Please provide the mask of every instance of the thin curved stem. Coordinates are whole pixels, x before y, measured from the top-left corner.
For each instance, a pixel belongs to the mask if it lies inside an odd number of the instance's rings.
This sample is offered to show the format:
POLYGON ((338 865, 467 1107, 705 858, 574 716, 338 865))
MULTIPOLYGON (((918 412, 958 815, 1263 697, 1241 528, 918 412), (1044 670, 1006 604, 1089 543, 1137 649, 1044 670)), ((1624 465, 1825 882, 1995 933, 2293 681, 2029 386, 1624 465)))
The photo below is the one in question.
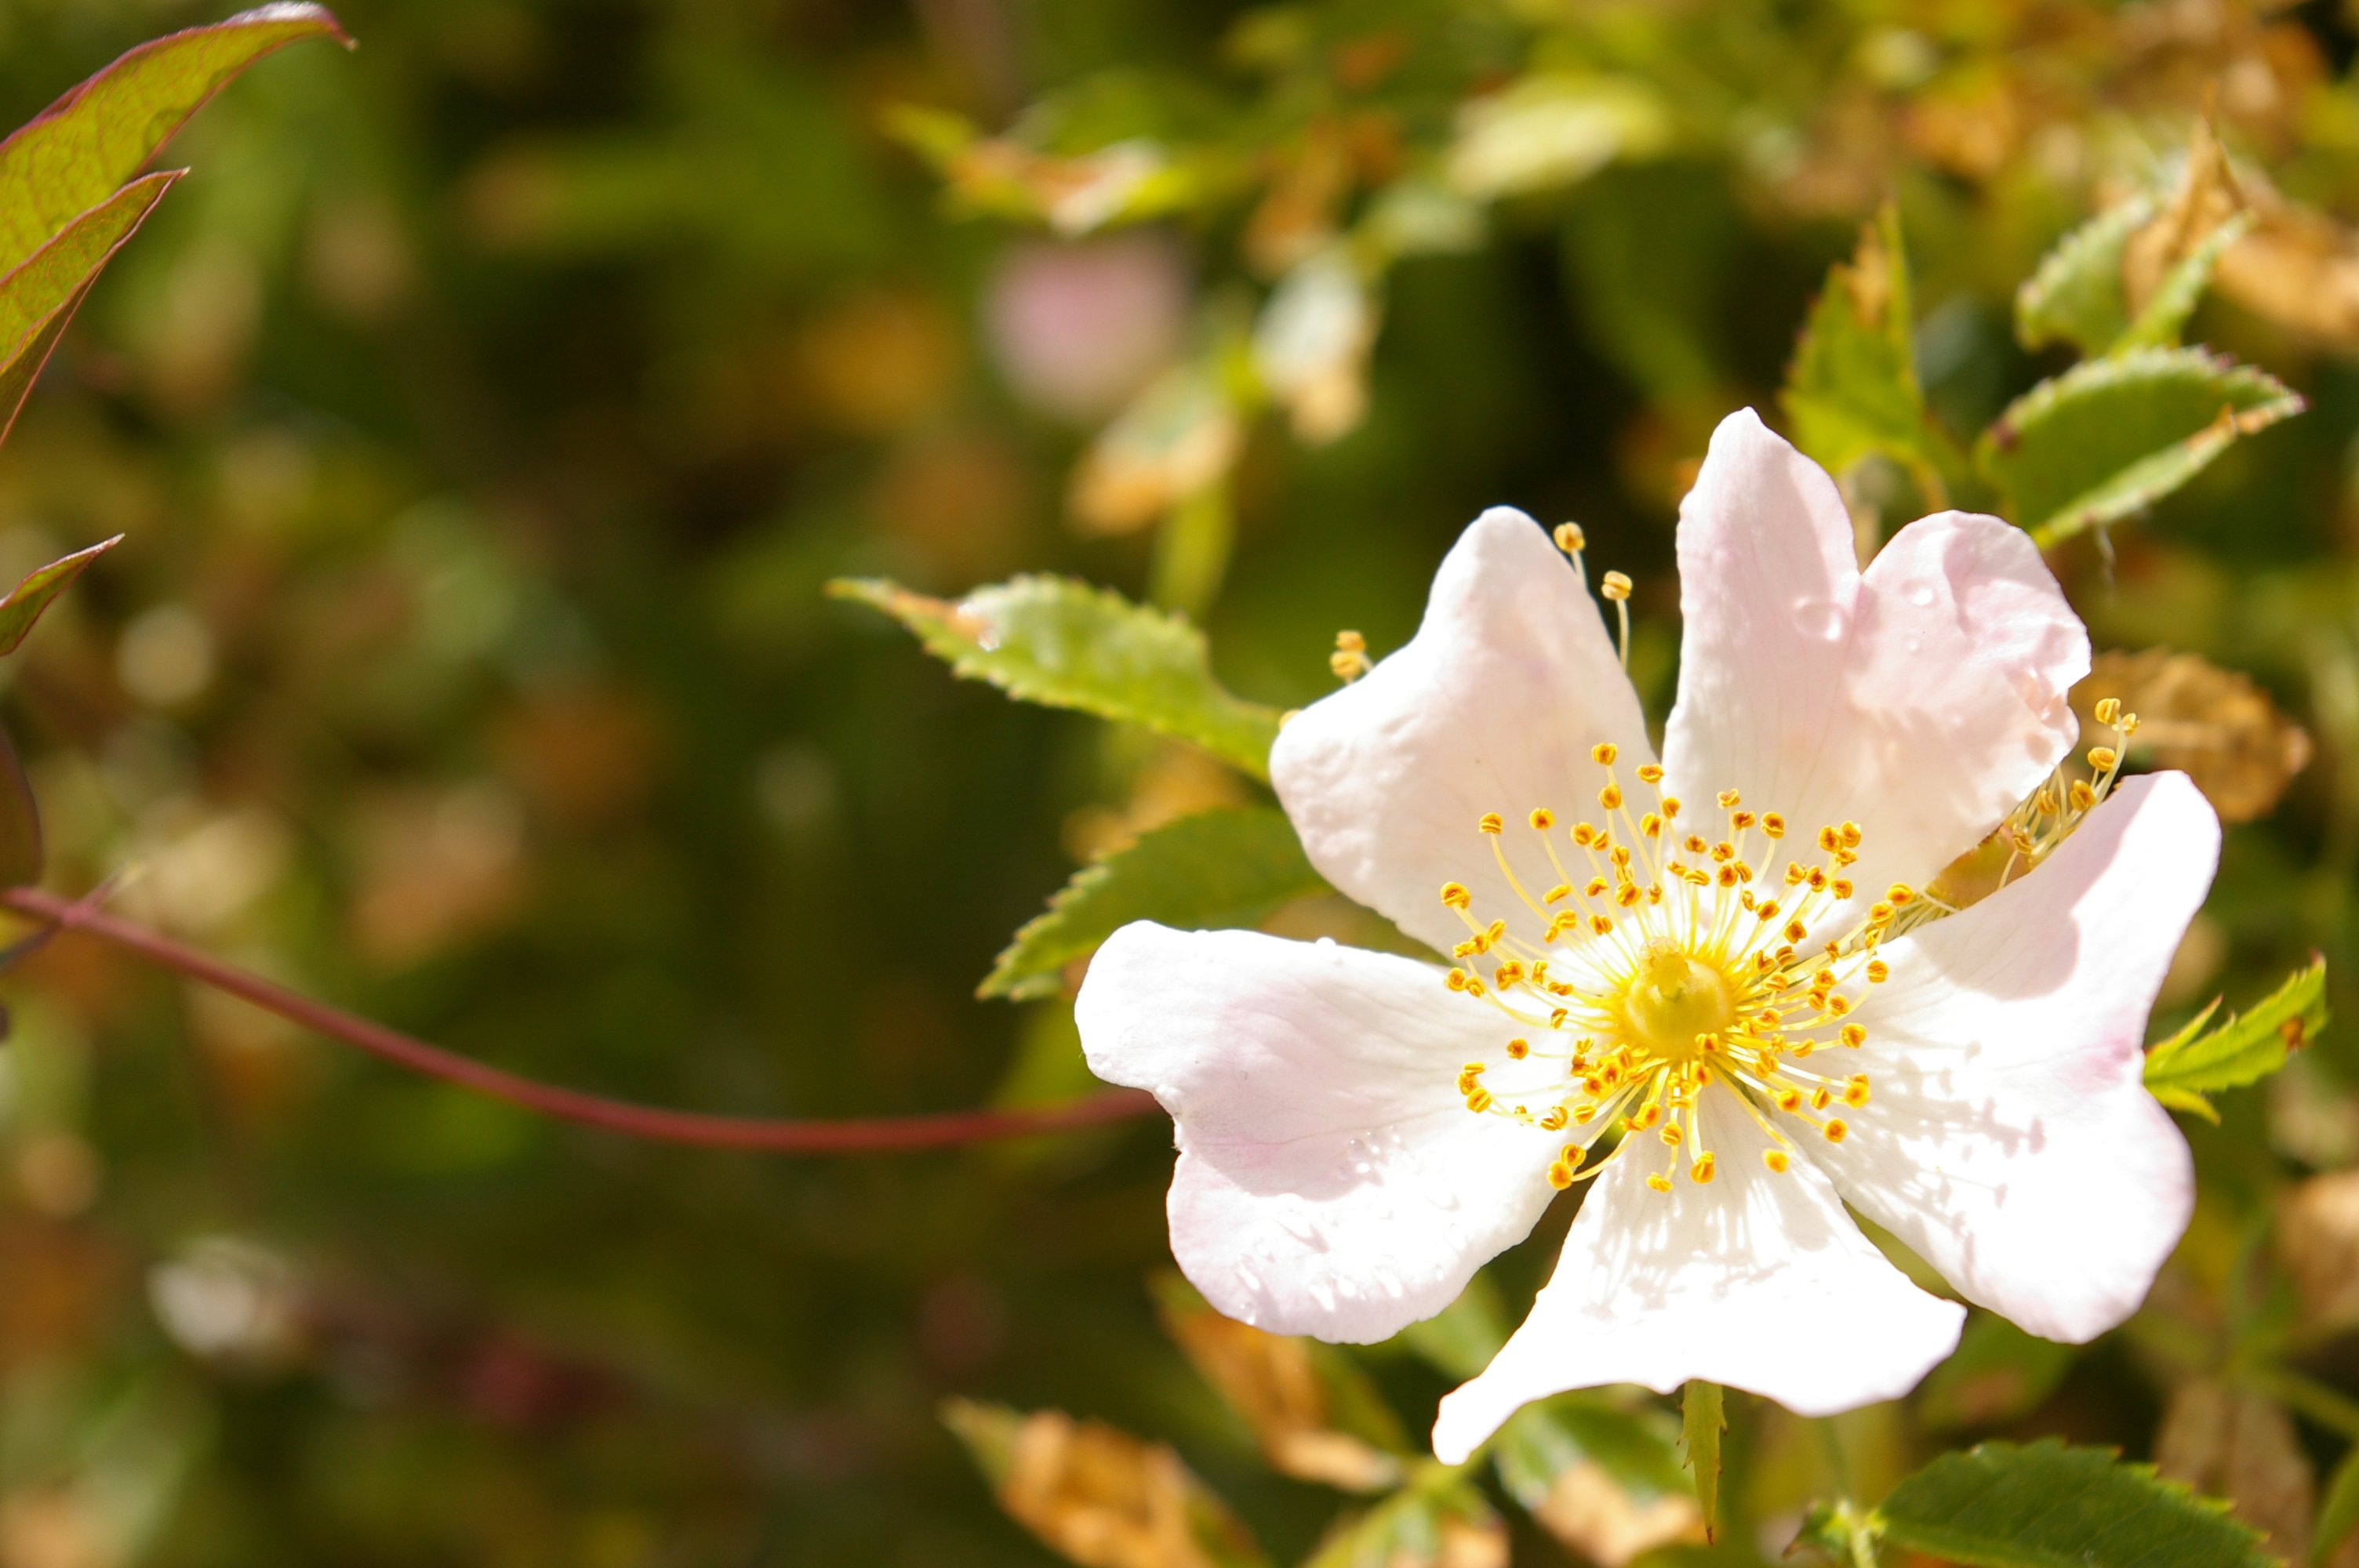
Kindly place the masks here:
POLYGON ((38 889, 19 887, 0 891, 0 905, 60 930, 94 937, 308 1028, 417 1073, 457 1085, 547 1116, 647 1140, 696 1146, 778 1153, 823 1154, 913 1151, 1076 1129, 1147 1114, 1156 1103, 1141 1090, 1111 1089, 1060 1105, 1037 1108, 984 1109, 823 1121, 722 1116, 640 1105, 539 1082, 459 1055, 255 976, 147 927, 38 889))

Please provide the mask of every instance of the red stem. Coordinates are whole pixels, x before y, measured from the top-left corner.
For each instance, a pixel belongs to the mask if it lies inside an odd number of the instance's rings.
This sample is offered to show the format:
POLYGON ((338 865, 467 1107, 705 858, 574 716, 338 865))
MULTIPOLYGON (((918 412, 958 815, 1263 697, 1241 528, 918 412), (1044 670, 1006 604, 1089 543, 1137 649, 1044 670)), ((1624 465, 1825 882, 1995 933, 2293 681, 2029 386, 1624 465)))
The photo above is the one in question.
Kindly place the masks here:
POLYGON ((649 1140, 703 1147, 813 1154, 918 1150, 1074 1129, 1143 1115, 1156 1108, 1152 1098, 1137 1089, 1111 1089, 1051 1108, 956 1111, 830 1121, 759 1119, 705 1114, 638 1105, 538 1082, 466 1058, 277 985, 146 927, 35 888, 0 890, 0 905, 60 929, 82 932, 419 1074, 450 1082, 553 1118, 649 1140))

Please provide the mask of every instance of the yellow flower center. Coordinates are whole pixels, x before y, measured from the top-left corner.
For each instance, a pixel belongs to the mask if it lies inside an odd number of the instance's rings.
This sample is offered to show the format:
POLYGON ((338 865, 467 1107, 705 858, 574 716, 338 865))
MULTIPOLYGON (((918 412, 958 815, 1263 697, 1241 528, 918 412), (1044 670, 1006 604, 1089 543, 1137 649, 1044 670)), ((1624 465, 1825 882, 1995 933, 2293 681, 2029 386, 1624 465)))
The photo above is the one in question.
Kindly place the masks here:
POLYGON ((1690 1058, 1701 1037, 1724 1030, 1736 1020, 1732 983, 1716 964, 1700 960, 1672 943, 1658 939, 1647 954, 1618 1001, 1625 1036, 1653 1054, 1670 1059, 1690 1058))
POLYGON ((1440 897, 1467 925, 1448 984, 1498 1009, 1516 1032, 1504 1044, 1514 1072, 1487 1082, 1488 1063, 1466 1063, 1457 1081, 1468 1109, 1554 1130, 1577 1129, 1549 1173, 1553 1184, 1565 1188, 1650 1142, 1669 1152, 1647 1184, 1668 1192, 1683 1160, 1692 1181, 1711 1182, 1717 1167, 1697 1113, 1705 1090, 1722 1084, 1767 1136, 1765 1162, 1775 1173, 1789 1169, 1792 1130, 1841 1141, 1850 1130, 1837 1108, 1868 1103, 1868 1075, 1846 1070, 1841 1050, 1864 1044, 1865 1028, 1847 1020, 1858 983, 1881 983, 1890 972, 1876 947, 1922 895, 1898 884, 1865 900, 1850 879, 1864 835, 1854 823, 1826 825, 1814 835, 1812 859, 1788 859, 1780 876, 1770 873, 1788 827, 1779 814, 1749 811, 1733 790, 1717 797, 1728 826, 1712 837, 1682 825, 1682 802, 1661 792, 1662 769, 1650 763, 1636 769, 1638 785, 1654 793, 1653 810, 1632 805, 1614 769, 1615 747, 1601 743, 1592 753, 1605 777, 1595 795, 1602 816, 1560 831, 1554 811, 1537 806, 1524 818, 1538 845, 1508 854, 1506 818, 1489 813, 1477 824, 1521 910, 1483 919, 1464 884, 1448 883, 1440 897), (1605 1160, 1588 1163, 1589 1141, 1611 1130, 1621 1137, 1605 1160), (1554 884, 1536 894, 1516 867, 1536 870, 1543 855, 1554 884))

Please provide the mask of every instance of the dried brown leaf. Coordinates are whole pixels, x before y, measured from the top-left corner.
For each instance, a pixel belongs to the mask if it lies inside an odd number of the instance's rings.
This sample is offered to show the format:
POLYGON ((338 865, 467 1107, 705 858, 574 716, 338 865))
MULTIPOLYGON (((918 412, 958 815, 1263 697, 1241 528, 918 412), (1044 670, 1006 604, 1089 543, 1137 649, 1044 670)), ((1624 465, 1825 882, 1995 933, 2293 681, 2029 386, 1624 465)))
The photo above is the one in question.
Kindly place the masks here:
POLYGON ((1168 1445, 1149 1443, 1096 1422, 1077 1421, 1059 1411, 1018 1415, 973 1408, 972 1420, 1013 1420, 1006 1443, 1006 1469, 997 1477, 997 1498, 1008 1515, 1061 1554, 1086 1568, 1215 1568, 1256 1556, 1239 1527, 1168 1445))
POLYGON ((2277 1250, 2292 1281, 2306 1322, 2317 1326, 2340 1326, 2359 1324, 2359 1170, 2318 1176, 2301 1183, 2279 1202, 2277 1250))
POLYGON ((2163 211, 2131 236, 2125 245, 2122 259, 2123 293, 2129 315, 2134 318, 2143 309, 2169 270, 2202 243, 2215 229, 2242 211, 2246 202, 2214 128, 2208 119, 2198 119, 2189 150, 2184 173, 2175 195, 2163 211))
POLYGON ((2160 767, 2185 771, 2227 822, 2250 821, 2270 811, 2311 754, 2308 733, 2277 711, 2268 696, 2245 676, 2213 665, 2198 655, 2156 647, 2139 652, 2108 651, 2094 659, 2090 676, 2074 690, 2074 704, 2082 716, 2084 737, 2094 742, 2111 739, 2089 716, 2099 698, 2114 697, 2140 720, 2130 746, 2133 755, 2160 767))
POLYGON ((2295 1563, 2307 1558, 2316 1499, 2315 1473, 2284 1408, 2270 1400, 2206 1379, 2184 1384, 2173 1393, 2157 1439, 2155 1464, 2162 1476, 2181 1481, 2201 1492, 2227 1498, 2237 1518, 2267 1533, 2272 1552, 2295 1563))
POLYGON ((1671 1543, 1701 1543, 1706 1538, 1699 1507, 1693 1496, 1668 1492, 1641 1504, 1603 1465, 1584 1460, 1568 1467, 1557 1478, 1544 1500, 1532 1511, 1536 1520, 1558 1540, 1603 1568, 1620 1568, 1640 1554, 1671 1543))
POLYGON ((1400 1480, 1398 1459, 1359 1436, 1336 1429, 1331 1398, 1308 1340, 1270 1334, 1225 1317, 1209 1306, 1171 1292, 1161 1303, 1165 1326, 1197 1369, 1242 1416, 1272 1466, 1291 1477, 1358 1492, 1378 1491, 1400 1480))

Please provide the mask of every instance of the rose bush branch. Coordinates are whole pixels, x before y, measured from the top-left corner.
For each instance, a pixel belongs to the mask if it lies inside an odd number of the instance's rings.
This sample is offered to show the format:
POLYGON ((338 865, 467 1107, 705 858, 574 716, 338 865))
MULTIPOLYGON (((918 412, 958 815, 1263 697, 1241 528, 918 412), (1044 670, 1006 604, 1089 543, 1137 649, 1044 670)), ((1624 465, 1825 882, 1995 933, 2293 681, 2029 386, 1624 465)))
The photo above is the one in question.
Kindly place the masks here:
POLYGON ((1052 1107, 995 1108, 824 1121, 716 1115, 641 1105, 533 1080, 448 1051, 250 973, 146 926, 38 889, 19 886, 0 892, 0 904, 57 931, 90 936, 407 1069, 549 1117, 657 1142, 782 1154, 841 1154, 917 1151, 1078 1129, 1140 1116, 1155 1108, 1153 1099, 1138 1091, 1111 1090, 1052 1107))

